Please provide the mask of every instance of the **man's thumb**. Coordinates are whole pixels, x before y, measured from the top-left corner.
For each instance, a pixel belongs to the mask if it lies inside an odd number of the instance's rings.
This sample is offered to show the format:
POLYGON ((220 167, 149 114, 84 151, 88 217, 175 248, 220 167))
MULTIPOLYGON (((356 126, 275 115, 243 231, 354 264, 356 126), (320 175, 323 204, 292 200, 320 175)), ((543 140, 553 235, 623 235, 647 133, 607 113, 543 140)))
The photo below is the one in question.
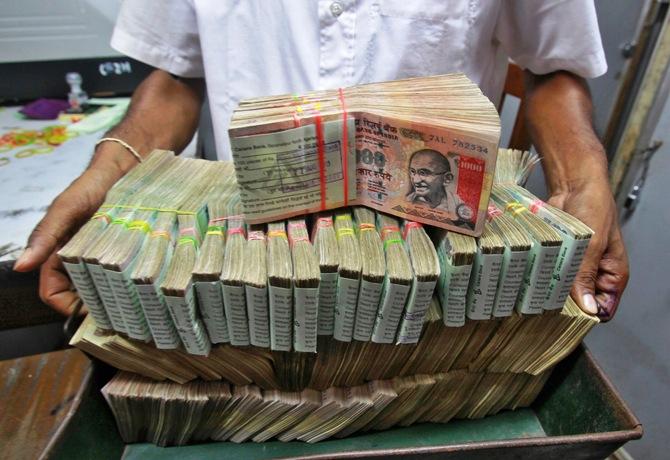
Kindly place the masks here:
POLYGON ((598 312, 598 306, 595 297, 595 283, 597 276, 598 265, 596 261, 585 258, 575 279, 572 290, 572 297, 581 309, 588 314, 596 315, 598 312))
POLYGON ((15 271, 24 272, 34 270, 47 260, 67 233, 69 227, 64 222, 60 222, 48 213, 38 224, 29 237, 27 247, 17 260, 13 268, 15 271))

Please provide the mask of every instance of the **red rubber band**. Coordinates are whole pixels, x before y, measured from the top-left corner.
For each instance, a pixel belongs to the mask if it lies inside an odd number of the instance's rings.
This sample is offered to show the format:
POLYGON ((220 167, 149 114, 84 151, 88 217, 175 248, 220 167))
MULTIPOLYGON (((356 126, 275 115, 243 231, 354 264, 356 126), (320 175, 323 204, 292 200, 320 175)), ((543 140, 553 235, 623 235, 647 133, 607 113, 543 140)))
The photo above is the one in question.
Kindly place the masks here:
POLYGON ((385 226, 381 228, 382 240, 386 239, 386 235, 393 232, 397 232, 400 233, 400 229, 396 226, 385 226))
POLYGON ((211 226, 211 224, 223 221, 235 219, 242 219, 245 217, 242 215, 231 215, 233 216, 228 216, 211 219, 209 222, 211 226))
POLYGON ((289 242, 292 247, 295 243, 304 241, 309 242, 309 238, 305 236, 295 238, 291 238, 289 234, 289 242))
POLYGON ((333 224, 332 218, 330 217, 321 217, 317 219, 317 226, 320 228, 327 227, 331 227, 333 224))
POLYGON ((545 203, 541 200, 537 199, 532 202, 529 206, 529 211, 530 209, 531 213, 536 214, 539 209, 545 206, 545 203))
POLYGON ((333 225, 332 217, 319 217, 316 221, 315 225, 312 226, 311 240, 314 241, 316 240, 316 236, 317 230, 321 228, 332 227, 333 225))
POLYGON ((503 214, 503 212, 495 206, 488 206, 487 212, 487 216, 489 220, 491 220, 503 214))
POLYGON ((230 236, 237 234, 241 234, 241 235, 245 236, 245 229, 241 227, 236 227, 238 228, 232 228, 227 230, 227 235, 230 236))
POLYGON ((408 239, 407 238, 408 231, 414 228, 422 228, 422 224, 418 222, 411 221, 407 221, 404 226, 403 237, 404 240, 408 239))

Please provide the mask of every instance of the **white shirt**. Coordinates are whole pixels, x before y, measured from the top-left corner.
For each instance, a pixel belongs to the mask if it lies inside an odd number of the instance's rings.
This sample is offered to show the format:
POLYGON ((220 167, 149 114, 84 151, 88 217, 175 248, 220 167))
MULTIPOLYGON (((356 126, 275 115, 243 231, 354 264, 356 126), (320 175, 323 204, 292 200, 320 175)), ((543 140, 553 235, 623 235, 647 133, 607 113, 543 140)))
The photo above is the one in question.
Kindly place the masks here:
POLYGON ((227 131, 231 114, 240 99, 255 96, 304 92, 315 89, 337 88, 366 82, 391 80, 403 77, 465 72, 495 104, 500 99, 509 58, 538 75, 564 69, 586 78, 602 75, 607 68, 592 0, 251 0, 237 1, 215 0, 124 0, 111 43, 117 51, 181 77, 205 77, 219 159, 231 159, 227 131))

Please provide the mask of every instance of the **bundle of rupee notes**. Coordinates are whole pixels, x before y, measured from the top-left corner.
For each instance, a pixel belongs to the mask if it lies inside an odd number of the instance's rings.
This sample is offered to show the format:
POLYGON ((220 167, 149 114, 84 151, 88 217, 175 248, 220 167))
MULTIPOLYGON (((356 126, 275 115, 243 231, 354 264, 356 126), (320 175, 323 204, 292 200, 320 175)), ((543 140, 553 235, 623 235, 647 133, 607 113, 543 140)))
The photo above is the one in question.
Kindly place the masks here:
MULTIPOLYGON (((156 150, 113 186, 99 210, 58 253, 89 314, 70 343, 122 370, 102 389, 125 440, 171 445, 207 440, 265 441, 273 438, 311 442, 424 421, 445 422, 454 417, 474 418, 532 404, 555 364, 572 351, 599 320, 583 313, 568 295, 593 231, 577 219, 540 200, 521 186, 538 158, 526 152, 500 149, 491 148, 473 187, 472 162, 463 151, 442 161, 418 134, 405 160, 404 191, 386 184, 401 206, 381 205, 381 188, 369 195, 373 182, 360 166, 365 160, 357 136, 371 133, 358 128, 369 91, 347 92, 348 110, 343 113, 344 92, 311 94, 300 102, 324 100, 307 117, 317 143, 312 149, 302 146, 305 164, 292 163, 304 175, 316 174, 304 187, 325 190, 318 164, 334 165, 316 119, 344 119, 332 133, 335 140, 351 118, 351 136, 338 143, 340 156, 351 142, 351 186, 341 187, 348 176, 328 170, 328 188, 338 181, 337 198, 300 198, 300 211, 265 224, 257 200, 260 194, 301 191, 297 182, 274 189, 268 185, 249 193, 253 159, 240 157, 253 150, 266 166, 270 141, 248 138, 279 130, 301 130, 283 98, 253 100, 240 105, 247 113, 234 115, 230 136, 236 163, 178 158, 172 152, 156 150), (411 209, 430 208, 420 219, 410 219, 411 209)), ((477 114, 489 122, 486 104, 468 103, 468 97, 484 97, 469 87, 452 101, 470 108, 442 116, 451 131, 437 135, 498 142, 490 126, 477 134, 477 114)), ((407 121, 417 130, 423 118, 403 107, 408 94, 401 94, 395 116, 391 105, 372 113, 407 121)), ((418 82, 427 92, 449 91, 449 83, 434 77, 418 82)), ((388 94, 401 93, 402 85, 387 86, 388 94)), ((286 213, 286 208, 268 207, 262 212, 286 213)), ((468 86, 459 76, 454 86, 468 86)), ((395 151, 389 143, 387 158, 395 151)))

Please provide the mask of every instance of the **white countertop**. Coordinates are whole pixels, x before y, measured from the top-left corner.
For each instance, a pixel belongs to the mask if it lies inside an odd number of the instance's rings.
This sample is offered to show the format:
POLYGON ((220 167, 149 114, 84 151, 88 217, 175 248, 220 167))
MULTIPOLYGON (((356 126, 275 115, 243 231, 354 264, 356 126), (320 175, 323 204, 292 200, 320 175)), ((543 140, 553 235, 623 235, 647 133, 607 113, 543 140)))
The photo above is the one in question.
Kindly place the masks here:
MULTIPOLYGON (((22 158, 20 153, 32 147, 40 147, 34 145, 16 148, 0 153, 0 234, 0 260, 14 259, 23 248, 31 231, 43 216, 53 199, 73 181, 88 166, 95 143, 102 135, 102 131, 94 133, 82 135, 69 139, 48 153, 34 154, 22 158), (8 252, 7 246, 11 247, 12 251, 8 252)), ((17 115, 20 107, 0 107, 0 136, 14 130, 40 130, 48 126, 64 124, 56 120, 22 120, 17 115)), ((195 138, 185 152, 185 156, 193 156, 195 149, 195 138)))

